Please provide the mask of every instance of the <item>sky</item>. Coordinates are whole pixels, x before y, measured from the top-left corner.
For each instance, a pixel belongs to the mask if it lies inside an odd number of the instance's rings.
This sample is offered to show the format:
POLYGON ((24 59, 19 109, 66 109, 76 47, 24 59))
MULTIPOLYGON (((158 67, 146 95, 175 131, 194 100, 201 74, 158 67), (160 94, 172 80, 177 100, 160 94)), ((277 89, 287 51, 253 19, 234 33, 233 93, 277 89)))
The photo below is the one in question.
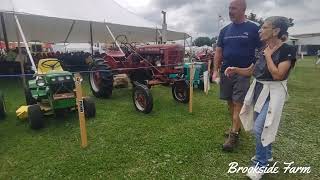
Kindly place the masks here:
MULTIPOLYGON (((136 14, 146 19, 154 22, 158 24, 162 24, 162 18, 161 11, 163 10, 167 12, 167 19, 168 29, 185 32, 194 37, 205 36, 213 37, 217 35, 222 22, 219 24, 219 15, 224 19, 223 24, 229 24, 228 8, 230 0, 114 0, 123 7, 136 14)), ((320 0, 247 0, 247 14, 254 13, 259 17, 265 18, 271 16, 283 16, 294 19, 295 26, 289 29, 289 34, 320 33, 320 0)))

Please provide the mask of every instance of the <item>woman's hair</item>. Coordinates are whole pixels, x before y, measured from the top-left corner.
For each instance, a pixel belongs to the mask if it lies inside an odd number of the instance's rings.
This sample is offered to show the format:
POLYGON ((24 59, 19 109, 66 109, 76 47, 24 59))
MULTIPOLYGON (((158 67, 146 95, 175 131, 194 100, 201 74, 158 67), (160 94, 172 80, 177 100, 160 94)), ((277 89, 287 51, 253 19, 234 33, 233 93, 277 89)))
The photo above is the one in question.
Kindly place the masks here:
POLYGON ((268 18, 264 21, 267 21, 271 23, 274 29, 275 28, 279 28, 280 30, 279 35, 278 33, 278 38, 280 39, 289 34, 288 33, 287 31, 289 27, 289 22, 288 18, 281 16, 273 16, 268 18))
MULTIPOLYGON (((279 28, 280 30, 278 36, 279 39, 284 42, 287 41, 289 35, 287 31, 288 31, 289 26, 290 22, 288 18, 281 16, 273 16, 266 19, 265 22, 267 21, 271 23, 273 28, 279 28)), ((290 47, 290 53, 294 56, 290 59, 291 61, 291 68, 295 67, 296 59, 295 53, 296 55, 296 51, 295 47, 291 46, 290 47)))
POLYGON ((283 34, 280 39, 281 39, 282 42, 286 42, 287 41, 289 37, 288 36, 288 32, 287 32, 283 34))

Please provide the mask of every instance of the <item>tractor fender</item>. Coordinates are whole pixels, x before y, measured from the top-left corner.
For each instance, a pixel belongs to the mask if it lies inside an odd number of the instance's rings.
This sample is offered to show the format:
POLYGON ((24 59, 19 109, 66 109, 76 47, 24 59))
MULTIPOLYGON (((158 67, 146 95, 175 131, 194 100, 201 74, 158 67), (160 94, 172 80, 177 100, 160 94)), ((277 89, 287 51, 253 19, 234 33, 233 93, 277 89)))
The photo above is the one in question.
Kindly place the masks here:
POLYGON ((188 81, 184 79, 176 79, 178 80, 174 80, 174 84, 177 86, 181 86, 179 85, 189 87, 189 81, 188 81))
POLYGON ((102 58, 93 58, 93 63, 90 65, 96 65, 102 63, 103 63, 106 61, 102 58))

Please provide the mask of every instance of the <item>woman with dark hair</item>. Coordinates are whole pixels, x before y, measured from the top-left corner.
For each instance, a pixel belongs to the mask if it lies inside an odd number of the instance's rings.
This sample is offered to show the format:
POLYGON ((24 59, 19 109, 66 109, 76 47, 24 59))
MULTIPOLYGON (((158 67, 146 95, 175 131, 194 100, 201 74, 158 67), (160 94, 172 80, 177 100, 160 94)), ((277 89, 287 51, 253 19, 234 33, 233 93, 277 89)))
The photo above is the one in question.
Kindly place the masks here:
POLYGON ((286 42, 289 38, 288 32, 286 32, 281 36, 280 40, 281 38, 282 42, 286 42))
POLYGON ((275 16, 267 18, 259 31, 260 40, 264 42, 265 46, 259 53, 257 62, 248 68, 244 68, 230 67, 225 70, 225 76, 231 76, 234 74, 238 74, 246 76, 254 75, 254 79, 246 95, 243 106, 240 113, 240 118, 244 128, 247 131, 253 131, 256 139, 256 151, 255 156, 251 159, 253 163, 252 167, 258 167, 257 170, 248 172, 247 176, 252 179, 260 179, 264 173, 262 173, 272 159, 272 149, 271 144, 275 139, 279 125, 284 104, 287 98, 287 81, 290 70, 295 65, 295 55, 292 51, 292 47, 283 42, 283 37, 287 36, 287 32, 289 25, 289 20, 284 17, 275 16))

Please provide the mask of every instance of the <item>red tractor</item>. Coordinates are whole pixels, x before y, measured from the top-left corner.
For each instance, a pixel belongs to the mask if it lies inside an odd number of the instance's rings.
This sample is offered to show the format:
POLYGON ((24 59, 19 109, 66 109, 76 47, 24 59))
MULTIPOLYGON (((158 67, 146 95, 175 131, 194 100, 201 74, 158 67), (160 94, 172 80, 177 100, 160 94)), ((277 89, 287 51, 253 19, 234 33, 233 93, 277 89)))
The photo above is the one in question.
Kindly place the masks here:
POLYGON ((121 74, 127 74, 133 85, 133 92, 132 97, 136 110, 147 114, 152 111, 153 105, 153 101, 151 93, 149 89, 151 86, 161 84, 172 85, 172 94, 175 100, 182 103, 189 103, 189 86, 183 75, 183 66, 184 50, 183 46, 176 44, 145 45, 143 46, 135 47, 131 44, 127 43, 125 37, 125 41, 121 41, 120 49, 118 48, 112 48, 108 49, 104 58, 95 58, 90 70, 90 84, 92 92, 96 97, 103 98, 108 98, 112 95, 114 75, 121 74))
POLYGON ((194 61, 197 62, 203 62, 209 64, 209 61, 211 61, 210 68, 210 73, 209 78, 211 83, 212 81, 212 76, 214 65, 214 51, 211 49, 202 49, 202 50, 195 53, 194 61))

